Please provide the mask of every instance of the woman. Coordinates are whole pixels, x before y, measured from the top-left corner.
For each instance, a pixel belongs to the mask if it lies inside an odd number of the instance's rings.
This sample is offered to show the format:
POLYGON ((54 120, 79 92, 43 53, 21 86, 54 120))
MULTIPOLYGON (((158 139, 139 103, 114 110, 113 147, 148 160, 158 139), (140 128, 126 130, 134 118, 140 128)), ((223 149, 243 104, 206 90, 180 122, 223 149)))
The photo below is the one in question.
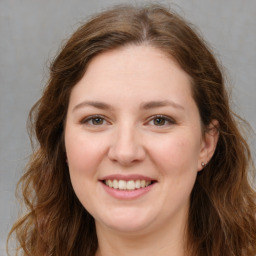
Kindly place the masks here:
POLYGON ((22 255, 95 255, 99 256, 118 255, 189 255, 256 256, 256 218, 255 193, 248 181, 248 170, 253 168, 250 151, 235 122, 236 116, 231 112, 220 67, 202 39, 194 32, 182 18, 160 6, 140 8, 124 6, 101 13, 79 28, 68 41, 52 64, 49 81, 42 97, 31 111, 31 127, 39 143, 33 154, 25 175, 21 178, 24 200, 29 209, 28 213, 15 224, 11 232, 16 232, 22 255))

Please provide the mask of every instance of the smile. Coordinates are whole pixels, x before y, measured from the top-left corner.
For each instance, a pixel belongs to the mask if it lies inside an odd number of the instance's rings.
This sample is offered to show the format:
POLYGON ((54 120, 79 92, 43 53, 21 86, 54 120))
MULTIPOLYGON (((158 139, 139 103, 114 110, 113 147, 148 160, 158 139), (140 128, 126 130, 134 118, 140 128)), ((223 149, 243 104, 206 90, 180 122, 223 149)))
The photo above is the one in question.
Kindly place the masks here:
POLYGON ((104 180, 103 183, 109 187, 118 190, 134 190, 144 188, 154 183, 152 182, 154 181, 138 180, 127 180, 129 181, 121 180, 113 179, 115 180, 106 179, 108 180, 104 180))

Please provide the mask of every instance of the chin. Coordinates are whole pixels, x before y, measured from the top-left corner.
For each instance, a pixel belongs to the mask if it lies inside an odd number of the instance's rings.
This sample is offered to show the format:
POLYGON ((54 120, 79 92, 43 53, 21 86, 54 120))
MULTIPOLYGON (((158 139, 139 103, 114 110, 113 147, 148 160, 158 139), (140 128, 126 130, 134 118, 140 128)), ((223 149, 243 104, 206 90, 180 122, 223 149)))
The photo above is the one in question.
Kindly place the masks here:
POLYGON ((127 234, 127 235, 130 234, 136 233, 137 234, 144 231, 148 226, 148 224, 135 222, 133 221, 121 221, 123 222, 110 223, 104 224, 110 229, 114 231, 127 234))
POLYGON ((96 225, 103 225, 107 227, 112 230, 119 232, 131 233, 136 232, 142 231, 149 227, 152 222, 155 218, 146 214, 142 214, 136 211, 132 212, 133 211, 122 210, 117 212, 119 213, 111 213, 110 212, 108 216, 103 216, 97 221, 96 219, 96 225))

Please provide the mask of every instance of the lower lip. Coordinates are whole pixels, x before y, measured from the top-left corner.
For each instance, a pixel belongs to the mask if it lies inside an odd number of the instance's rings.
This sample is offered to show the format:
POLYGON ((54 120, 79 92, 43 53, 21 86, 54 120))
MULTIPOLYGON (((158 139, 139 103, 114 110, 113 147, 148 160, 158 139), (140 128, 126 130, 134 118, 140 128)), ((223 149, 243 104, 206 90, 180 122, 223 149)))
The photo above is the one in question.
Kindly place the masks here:
POLYGON ((152 184, 144 188, 142 188, 134 190, 122 190, 111 188, 103 183, 101 182, 106 192, 113 197, 119 199, 127 200, 131 199, 135 199, 140 197, 146 194, 147 193, 154 187, 155 183, 152 184))

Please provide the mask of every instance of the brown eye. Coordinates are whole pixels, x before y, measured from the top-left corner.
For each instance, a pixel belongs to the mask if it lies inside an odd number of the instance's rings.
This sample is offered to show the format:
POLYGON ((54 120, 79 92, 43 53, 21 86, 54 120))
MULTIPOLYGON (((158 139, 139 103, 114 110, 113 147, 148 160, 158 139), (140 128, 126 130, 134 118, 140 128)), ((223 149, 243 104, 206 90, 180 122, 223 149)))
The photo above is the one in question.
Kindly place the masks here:
POLYGON ((94 116, 90 116, 85 119, 84 118, 81 122, 81 124, 85 124, 91 126, 98 126, 105 125, 107 122, 104 117, 95 115, 94 116))
POLYGON ((168 127, 172 125, 176 124, 175 120, 172 118, 168 116, 162 115, 156 115, 152 117, 151 117, 150 121, 147 123, 152 126, 164 127, 168 127))
POLYGON ((93 118, 91 119, 91 123, 94 125, 102 125, 104 123, 104 119, 102 118, 96 117, 98 118, 93 118))
POLYGON ((157 117, 159 118, 155 118, 153 121, 154 125, 158 126, 162 126, 166 124, 167 120, 165 118, 157 117))

